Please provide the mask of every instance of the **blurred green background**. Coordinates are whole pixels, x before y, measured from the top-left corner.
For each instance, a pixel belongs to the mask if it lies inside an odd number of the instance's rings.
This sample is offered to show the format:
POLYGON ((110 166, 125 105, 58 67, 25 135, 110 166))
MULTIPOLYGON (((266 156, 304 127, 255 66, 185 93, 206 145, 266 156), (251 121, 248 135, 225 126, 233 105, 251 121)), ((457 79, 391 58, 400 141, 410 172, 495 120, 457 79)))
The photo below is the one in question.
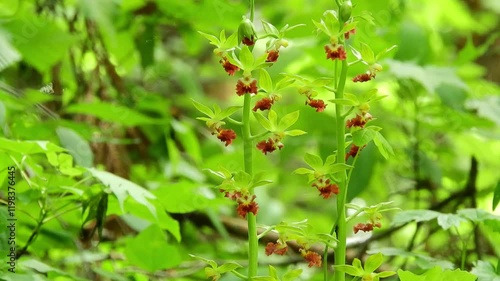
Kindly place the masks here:
MULTIPOLYGON (((221 261, 234 260, 245 264, 246 238, 238 226, 233 204, 212 188, 219 183, 203 169, 216 169, 221 164, 234 171, 242 168, 242 144, 238 138, 227 148, 196 118, 202 115, 192 106, 191 98, 211 107, 215 102, 222 107, 242 104, 234 89, 238 77, 229 77, 220 66, 207 40, 196 31, 217 34, 223 29, 229 34, 235 32, 243 15, 248 12, 248 1, 216 0, 157 1, 133 0, 0 0, 0 101, 1 217, 6 217, 7 167, 19 162, 26 174, 17 173, 17 250, 29 242, 29 247, 19 260, 16 274, 6 273, 7 234, 0 233, 0 271, 4 280, 204 280, 203 265, 187 255, 193 254, 221 261), (88 180, 87 176, 51 162, 47 153, 27 150, 28 141, 47 141, 67 149, 77 167, 99 167, 147 189, 158 198, 145 205, 132 191, 128 200, 117 198, 105 183, 88 180), (101 243, 91 231, 96 225, 103 225, 101 243), (102 215, 97 206, 108 198, 108 210, 102 215), (158 209, 158 221, 144 206, 158 209)), ((393 45, 399 46, 381 62, 384 70, 370 83, 347 83, 347 93, 359 94, 376 86, 386 98, 371 106, 372 124, 384 128, 381 132, 394 148, 394 155, 386 161, 371 144, 363 150, 354 171, 348 197, 358 204, 372 205, 386 200, 403 209, 430 209, 444 213, 454 213, 463 208, 476 208, 494 213, 494 195, 500 196, 500 21, 500 1, 421 0, 355 1, 354 16, 370 11, 375 22, 361 21, 351 43, 366 42, 377 52, 393 45)), ((336 149, 333 104, 321 114, 304 105, 304 98, 291 86, 273 107, 280 115, 300 109, 300 118, 293 128, 307 131, 306 135, 286 139, 284 149, 266 156, 254 151, 255 170, 265 170, 273 183, 257 190, 259 209, 258 223, 267 224, 308 219, 317 232, 329 232, 336 209, 334 201, 323 201, 303 176, 292 174, 293 169, 304 167, 303 156, 307 151, 326 157, 336 149)), ((496 262, 500 252, 500 220, 489 219, 484 223, 463 222, 459 228, 441 229, 435 220, 420 224, 411 223, 399 229, 391 225, 392 213, 385 215, 382 229, 370 234, 350 234, 348 259, 364 256, 365 252, 388 247, 400 249, 385 267, 389 269, 405 268, 417 271, 439 264, 448 268, 459 267, 463 240, 467 240, 465 269, 471 269, 477 260, 496 262), (404 256, 408 251, 419 256, 404 256)), ((333 62, 326 60, 323 47, 328 38, 316 34, 312 20, 319 21, 324 11, 335 7, 334 1, 256 1, 256 33, 262 33, 261 19, 278 26, 306 24, 289 32, 289 46, 281 51, 279 61, 267 70, 275 80, 284 72, 312 78, 332 76, 333 62)), ((266 257, 262 248, 260 274, 265 274, 269 262, 284 270, 297 267, 305 269, 301 280, 322 280, 321 271, 307 268, 296 252, 284 257, 266 257)), ((362 66, 350 68, 349 77, 366 71, 362 66)), ((262 52, 265 46, 257 44, 254 52, 262 52)), ((331 99, 325 91, 319 98, 331 99)), ((235 280, 229 275, 220 280, 235 280)), ((6 219, 0 222, 3 232, 6 219)))

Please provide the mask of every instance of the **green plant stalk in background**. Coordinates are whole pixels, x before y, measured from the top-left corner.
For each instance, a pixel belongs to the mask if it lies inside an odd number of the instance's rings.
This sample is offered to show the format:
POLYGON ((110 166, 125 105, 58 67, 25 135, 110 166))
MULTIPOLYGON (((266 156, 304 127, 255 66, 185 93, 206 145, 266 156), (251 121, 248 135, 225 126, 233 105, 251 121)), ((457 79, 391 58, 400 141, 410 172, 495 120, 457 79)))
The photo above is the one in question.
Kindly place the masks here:
MULTIPOLYGON (((244 97, 244 102, 242 119, 243 127, 244 159, 244 171, 252 177, 253 173, 252 151, 253 152, 252 138, 250 128, 251 95, 247 93, 244 97)), ((256 222, 256 216, 251 212, 247 213, 248 237, 248 280, 250 281, 253 277, 257 275, 258 263, 258 242, 256 222)), ((249 0, 250 4, 250 21, 254 22, 255 7, 254 0, 249 0)), ((250 196, 254 196, 254 191, 250 189, 250 196)))
MULTIPOLYGON (((253 149, 252 140, 250 129, 250 119, 251 95, 247 93, 244 97, 244 101, 242 121, 243 123, 242 131, 244 148, 244 168, 245 172, 251 176, 253 172, 252 165, 252 153, 253 149)), ((248 276, 249 280, 257 274, 258 260, 258 244, 256 224, 256 216, 251 212, 247 213, 248 235, 248 260, 249 264, 248 271, 248 276)), ((253 196, 254 194, 253 190, 250 191, 250 196, 253 196)))
MULTIPOLYGON (((347 194, 347 189, 348 185, 346 172, 344 170, 340 179, 339 188, 340 192, 337 198, 337 235, 338 243, 335 252, 335 256, 334 265, 344 265, 346 257, 346 244, 347 232, 345 207, 347 194)), ((336 123, 337 145, 337 163, 345 164, 345 120, 346 116, 344 116, 343 111, 344 105, 336 103, 336 123)), ((336 93, 336 99, 343 99, 348 67, 347 61, 343 59, 342 63, 341 72, 336 93)), ((345 281, 345 273, 337 270, 334 273, 335 281, 345 281)))

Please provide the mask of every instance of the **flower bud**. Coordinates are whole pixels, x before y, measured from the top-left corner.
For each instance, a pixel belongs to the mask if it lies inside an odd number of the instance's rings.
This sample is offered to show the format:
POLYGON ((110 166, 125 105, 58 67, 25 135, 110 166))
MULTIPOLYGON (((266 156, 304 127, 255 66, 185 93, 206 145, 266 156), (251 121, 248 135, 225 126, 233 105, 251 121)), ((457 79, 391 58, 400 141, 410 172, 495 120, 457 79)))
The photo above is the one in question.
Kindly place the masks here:
POLYGON ((367 114, 367 113, 370 109, 370 105, 368 103, 364 103, 360 105, 358 106, 360 107, 358 107, 360 111, 363 115, 367 114))
POLYGON ((253 24, 249 19, 245 18, 241 21, 241 22, 238 28, 238 40, 244 44, 248 46, 252 46, 254 45, 257 38, 255 29, 253 24))
POLYGON ((383 68, 380 64, 376 63, 372 65, 371 65, 370 69, 374 71, 379 72, 383 70, 383 68))
POLYGON ((345 0, 342 4, 340 10, 340 18, 342 22, 346 22, 350 19, 352 10, 352 2, 349 0, 345 0))
POLYGON ((277 41, 277 46, 278 44, 280 48, 281 46, 285 48, 288 47, 289 43, 287 40, 283 39, 277 41))

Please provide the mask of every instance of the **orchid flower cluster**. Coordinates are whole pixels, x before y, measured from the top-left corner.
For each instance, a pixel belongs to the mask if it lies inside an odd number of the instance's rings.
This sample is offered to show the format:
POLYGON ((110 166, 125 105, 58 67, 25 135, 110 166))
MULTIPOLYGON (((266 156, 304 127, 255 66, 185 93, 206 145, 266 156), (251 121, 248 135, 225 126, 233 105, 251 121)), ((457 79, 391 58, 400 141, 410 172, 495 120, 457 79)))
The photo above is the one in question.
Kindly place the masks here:
MULTIPOLYGON (((261 280, 256 276, 258 263, 258 240, 271 231, 276 232, 279 238, 276 242, 268 242, 265 248, 265 255, 285 255, 288 251, 288 244, 293 240, 299 247, 298 252, 308 262, 308 266, 324 267, 326 281, 328 269, 328 248, 335 247, 335 280, 345 281, 347 223, 359 216, 368 215, 370 219, 365 223, 360 222, 353 227, 353 232, 366 232, 382 227, 380 212, 390 210, 383 202, 370 208, 353 205, 346 202, 346 196, 353 167, 361 151, 372 141, 386 159, 393 151, 380 132, 381 128, 369 124, 374 118, 370 112, 370 104, 382 98, 375 89, 356 95, 345 92, 348 67, 358 63, 366 64, 366 72, 355 75, 350 81, 354 83, 372 81, 383 68, 378 62, 382 56, 395 47, 388 48, 377 54, 366 44, 360 43, 360 52, 352 44, 360 18, 370 21, 368 13, 358 17, 351 16, 352 6, 351 0, 337 1, 338 9, 325 11, 320 22, 313 21, 319 33, 327 34, 328 42, 323 46, 327 60, 331 60, 335 66, 332 77, 312 79, 297 75, 287 74, 275 84, 266 69, 277 63, 281 55, 280 50, 289 46, 289 41, 284 38, 286 32, 301 25, 291 26, 286 25, 280 30, 270 23, 262 21, 264 34, 258 35, 253 23, 254 13, 254 1, 250 0, 250 18, 243 17, 237 32, 227 37, 223 29, 218 37, 200 32, 215 47, 214 51, 224 71, 230 76, 239 76, 235 86, 235 95, 243 98, 243 106, 232 106, 223 110, 215 103, 212 108, 193 100, 194 106, 206 116, 197 118, 205 122, 211 133, 228 147, 241 134, 244 152, 244 171, 230 171, 223 167, 216 171, 208 169, 210 173, 220 178, 222 183, 216 187, 226 197, 237 203, 236 211, 241 218, 247 219, 248 225, 249 264, 247 277, 236 270, 242 266, 232 263, 219 265, 213 261, 197 257, 210 265, 206 270, 207 276, 217 281, 222 273, 231 272, 242 279, 261 280), (311 231, 311 226, 305 221, 297 223, 282 223, 265 229, 262 233, 258 234, 256 224, 259 207, 254 189, 271 181, 265 180, 265 172, 253 173, 252 151, 256 148, 266 156, 285 147, 285 137, 304 135, 304 131, 290 128, 299 119, 299 111, 288 113, 280 118, 273 107, 281 98, 281 91, 292 84, 305 99, 305 105, 311 107, 319 114, 324 114, 330 104, 334 105, 337 149, 325 158, 306 152, 304 159, 310 168, 297 168, 294 173, 307 175, 309 184, 317 190, 324 200, 336 200, 337 210, 331 232, 327 234, 317 234, 311 231), (260 133, 253 135, 250 126, 251 112, 262 128, 260 133), (254 47, 262 40, 267 40, 263 54, 255 54, 254 47), (335 99, 326 100, 318 98, 319 92, 331 92, 335 99), (226 122, 239 126, 242 134, 226 127, 226 122), (323 258, 314 243, 324 244, 323 258), (346 217, 347 208, 356 209, 354 216, 346 217), (231 115, 241 110, 241 120, 234 120, 231 115), (352 158, 351 166, 346 162, 352 158)), ((269 269, 271 279, 262 276, 263 280, 280 280, 276 275, 276 271, 271 265, 269 269)), ((291 276, 299 277, 300 271, 292 271, 291 276)), ((371 276, 379 276, 375 273, 362 271, 371 276)), ((390 276, 391 272, 380 276, 390 276)))

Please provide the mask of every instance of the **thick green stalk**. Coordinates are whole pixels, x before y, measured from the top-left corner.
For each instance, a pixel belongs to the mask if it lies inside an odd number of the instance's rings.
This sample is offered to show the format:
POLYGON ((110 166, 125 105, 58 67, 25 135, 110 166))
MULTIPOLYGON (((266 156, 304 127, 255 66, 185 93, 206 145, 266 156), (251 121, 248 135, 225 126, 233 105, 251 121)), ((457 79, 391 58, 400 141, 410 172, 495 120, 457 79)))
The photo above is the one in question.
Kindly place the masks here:
MULTIPOLYGON (((246 173, 252 175, 252 151, 253 153, 252 138, 250 128, 250 119, 251 95, 247 93, 244 97, 243 118, 242 117, 243 127, 244 155, 244 168, 246 173)), ((248 280, 251 281, 252 277, 257 276, 258 262, 258 236, 256 224, 256 216, 250 212, 247 214, 248 234, 248 260, 249 264, 248 271, 248 280)), ((250 4, 250 21, 254 22, 255 6, 254 0, 249 0, 250 4)), ((253 196, 253 191, 251 191, 251 196, 253 196)))
MULTIPOLYGON (((244 156, 244 169, 246 173, 252 175, 252 155, 253 149, 250 128, 250 116, 251 98, 250 94, 245 94, 244 97, 243 116, 242 120, 243 124, 243 130, 244 156)), ((257 274, 258 260, 258 242, 257 235, 256 218, 253 213, 249 212, 247 215, 248 233, 248 259, 249 263, 248 272, 248 276, 249 280, 257 274)), ((252 191, 250 195, 253 196, 253 191, 252 191)))
MULTIPOLYGON (((344 172, 339 183, 340 192, 337 198, 337 239, 339 241, 335 250, 335 256, 334 265, 344 265, 346 257, 346 241, 347 235, 345 206, 347 193, 347 174, 344 172)), ((343 115, 343 105, 336 102, 336 123, 337 145, 337 163, 345 164, 345 118, 343 115)), ((338 84, 336 95, 336 99, 342 99, 344 95, 344 90, 347 77, 347 71, 348 65, 346 60, 343 59, 340 77, 338 84)), ((345 276, 344 272, 338 271, 334 271, 335 281, 345 281, 345 276)))

